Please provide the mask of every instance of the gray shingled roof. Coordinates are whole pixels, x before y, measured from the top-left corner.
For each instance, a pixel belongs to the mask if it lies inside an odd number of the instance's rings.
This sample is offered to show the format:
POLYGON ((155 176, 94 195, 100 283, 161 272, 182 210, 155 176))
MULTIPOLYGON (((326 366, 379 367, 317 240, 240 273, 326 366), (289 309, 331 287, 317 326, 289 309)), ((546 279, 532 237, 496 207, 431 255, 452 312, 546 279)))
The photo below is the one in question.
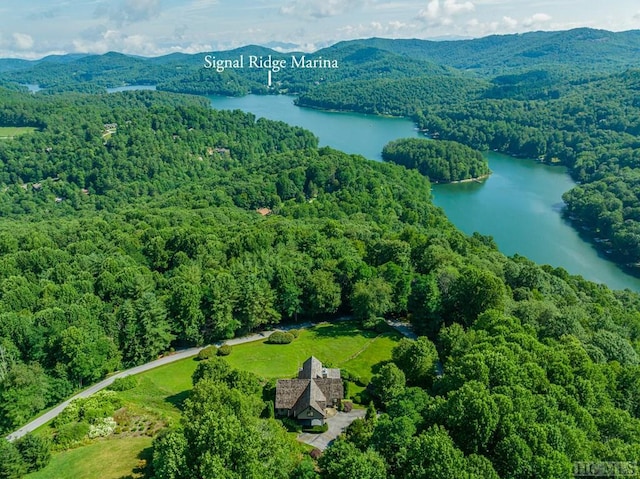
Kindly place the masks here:
POLYGON ((344 395, 343 384, 340 378, 340 369, 324 368, 321 362, 313 356, 304 362, 297 379, 286 380, 282 379, 277 381, 275 407, 277 409, 291 409, 297 415, 308 407, 314 408, 324 416, 324 412, 327 402, 331 402, 337 399, 343 399, 344 395))
POLYGON ((314 380, 310 380, 307 386, 293 408, 294 415, 296 416, 309 407, 310 407, 318 411, 324 418, 325 414, 326 402, 327 400, 325 396, 314 380))
POLYGON ((276 392, 275 409, 292 409, 306 388, 310 381, 309 379, 296 379, 286 380, 282 379, 277 381, 276 388, 276 392))
POLYGON ((315 357, 312 356, 303 363, 302 369, 299 371, 298 378, 301 379, 311 379, 319 377, 322 377, 322 373, 323 367, 322 363, 315 357))

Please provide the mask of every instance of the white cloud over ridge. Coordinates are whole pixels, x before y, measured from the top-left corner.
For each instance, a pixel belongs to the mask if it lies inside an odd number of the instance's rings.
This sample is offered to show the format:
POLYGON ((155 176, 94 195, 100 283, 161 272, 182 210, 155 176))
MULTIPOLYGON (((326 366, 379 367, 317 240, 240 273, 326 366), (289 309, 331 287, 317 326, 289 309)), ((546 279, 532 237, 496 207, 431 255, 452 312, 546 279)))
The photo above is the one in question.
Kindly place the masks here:
POLYGON ((549 14, 543 13, 537 13, 522 21, 523 26, 528 27, 539 27, 548 22, 553 18, 549 14))
POLYGON ((160 0, 122 0, 118 3, 115 3, 107 1, 99 3, 95 11, 95 16, 98 18, 107 19, 119 26, 146 21, 158 17, 161 12, 160 0))
POLYGON ((640 28, 640 12, 637 0, 616 0, 612 3, 596 0, 232 0, 57 0, 29 0, 0 6, 0 57, 38 58, 53 53, 69 52, 98 53, 112 50, 127 53, 153 56, 176 51, 191 52, 217 50, 251 44, 278 45, 283 42, 308 51, 342 40, 375 36, 398 38, 467 38, 539 30, 561 30, 583 26, 619 31, 640 28))
POLYGON ((473 12, 475 9, 475 5, 471 1, 455 0, 430 0, 426 8, 419 11, 416 18, 430 25, 444 25, 451 24, 453 20, 453 17, 463 14, 473 12))
POLYGON ((280 13, 290 16, 294 16, 302 18, 311 18, 316 19, 341 15, 361 8, 367 3, 366 0, 293 0, 280 8, 280 13))
POLYGON ((29 34, 21 33, 13 33, 12 38, 13 36, 15 47, 20 50, 28 50, 32 48, 34 44, 34 40, 29 34))

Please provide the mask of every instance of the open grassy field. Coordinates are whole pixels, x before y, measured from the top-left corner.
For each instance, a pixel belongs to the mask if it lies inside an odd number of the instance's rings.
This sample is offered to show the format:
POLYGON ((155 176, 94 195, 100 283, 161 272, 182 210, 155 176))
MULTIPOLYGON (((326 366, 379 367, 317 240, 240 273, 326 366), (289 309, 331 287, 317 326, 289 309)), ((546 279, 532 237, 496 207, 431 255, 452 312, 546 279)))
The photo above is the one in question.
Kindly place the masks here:
POLYGON ((268 344, 262 341, 250 343, 233 347, 232 354, 225 358, 234 368, 250 371, 266 379, 294 377, 304 361, 312 354, 326 365, 346 369, 350 372, 359 376, 366 382, 370 379, 374 372, 372 367, 378 362, 390 359, 391 350, 402 336, 390 328, 384 334, 360 330, 355 322, 341 321, 343 322, 322 324, 308 330, 301 330, 298 338, 288 345, 268 344))
POLYGON ((118 439, 98 441, 90 445, 60 453, 53 456, 50 464, 41 471, 27 475, 26 479, 135 479, 143 477, 138 468, 142 460, 151 460, 151 447, 152 439, 148 437, 130 437, 118 439))
POLYGON ((0 127, 0 139, 10 139, 16 136, 23 134, 30 133, 36 130, 36 128, 30 127, 0 127))
MULTIPOLYGON (((383 334, 358 329, 355 322, 343 321, 335 323, 324 323, 308 330, 301 330, 298 338, 288 345, 274 345, 259 341, 233 346, 231 355, 224 358, 235 368, 250 371, 268 380, 293 377, 304 360, 313 355, 329 366, 343 368, 367 382, 375 372, 375 364, 390 359, 392 349, 402 336, 391 328, 383 334)), ((124 435, 108 440, 104 440, 54 455, 51 464, 37 473, 26 476, 30 479, 54 479, 69 478, 106 479, 135 478, 142 477, 135 471, 141 459, 150 459, 151 437, 132 437, 124 435)), ((141 418, 161 426, 179 421, 181 404, 188 396, 192 386, 191 377, 199 362, 193 358, 169 364, 138 375, 138 385, 132 389, 120 392, 129 414, 137 420, 141 418)), ((362 390, 356 387, 352 391, 362 390)))

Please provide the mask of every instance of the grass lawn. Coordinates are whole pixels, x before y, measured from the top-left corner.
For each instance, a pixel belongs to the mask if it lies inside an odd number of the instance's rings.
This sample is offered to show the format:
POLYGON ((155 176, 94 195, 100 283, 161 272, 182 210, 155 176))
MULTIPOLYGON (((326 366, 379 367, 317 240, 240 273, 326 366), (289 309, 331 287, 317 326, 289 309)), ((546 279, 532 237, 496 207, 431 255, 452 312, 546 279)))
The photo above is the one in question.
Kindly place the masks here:
POLYGON ((190 358, 153 369, 137 376, 139 380, 139 385, 131 390, 124 391, 119 393, 126 404, 141 412, 148 411, 169 421, 178 421, 180 416, 180 405, 187 396, 192 387, 191 377, 198 364, 195 359, 190 358))
POLYGON ((0 127, 0 139, 9 139, 22 134, 30 133, 36 130, 36 128, 30 127, 0 127))
POLYGON ((383 334, 358 329, 355 322, 343 321, 336 323, 326 323, 309 330, 301 330, 298 338, 288 345, 269 344, 261 341, 234 346, 231 354, 225 358, 233 367, 250 371, 266 379, 294 377, 304 361, 312 354, 326 365, 345 369, 361 377, 366 383, 374 373, 373 367, 376 363, 390 359, 391 350, 402 336, 391 328, 383 334))
POLYGON ((138 469, 141 460, 150 460, 152 439, 148 437, 130 437, 114 440, 104 440, 85 446, 60 453, 53 456, 50 464, 40 471, 27 475, 25 479, 116 479, 129 478, 134 479, 143 477, 138 469))

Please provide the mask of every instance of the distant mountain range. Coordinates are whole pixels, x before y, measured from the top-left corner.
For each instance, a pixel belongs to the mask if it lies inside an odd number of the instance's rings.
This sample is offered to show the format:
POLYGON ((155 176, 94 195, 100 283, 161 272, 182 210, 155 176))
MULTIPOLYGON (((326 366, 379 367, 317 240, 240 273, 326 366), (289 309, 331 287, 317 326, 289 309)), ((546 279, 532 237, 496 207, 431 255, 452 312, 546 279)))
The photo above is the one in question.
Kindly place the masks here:
POLYGON ((271 55, 275 58, 289 58, 293 54, 304 55, 309 58, 329 58, 339 60, 340 68, 333 72, 321 71, 286 72, 280 79, 282 85, 291 91, 303 91, 322 81, 352 79, 413 77, 428 74, 470 74, 488 79, 510 72, 537 70, 571 72, 583 75, 598 72, 610 72, 640 67, 640 30, 617 32, 580 28, 574 30, 490 36, 478 39, 437 41, 431 40, 373 38, 340 42, 312 53, 281 53, 295 45, 279 43, 270 44, 276 49, 261 46, 249 45, 231 51, 190 54, 175 53, 155 58, 134 57, 112 52, 101 55, 74 54, 48 57, 33 61, 13 59, 0 59, 0 84, 8 85, 25 84, 38 84, 47 88, 78 89, 80 84, 91 84, 100 88, 130 84, 156 84, 161 89, 200 93, 215 92, 221 89, 228 94, 240 94, 262 88, 263 81, 256 71, 227 71, 222 79, 203 74, 203 57, 207 53, 223 58, 230 58, 242 55, 271 55))

